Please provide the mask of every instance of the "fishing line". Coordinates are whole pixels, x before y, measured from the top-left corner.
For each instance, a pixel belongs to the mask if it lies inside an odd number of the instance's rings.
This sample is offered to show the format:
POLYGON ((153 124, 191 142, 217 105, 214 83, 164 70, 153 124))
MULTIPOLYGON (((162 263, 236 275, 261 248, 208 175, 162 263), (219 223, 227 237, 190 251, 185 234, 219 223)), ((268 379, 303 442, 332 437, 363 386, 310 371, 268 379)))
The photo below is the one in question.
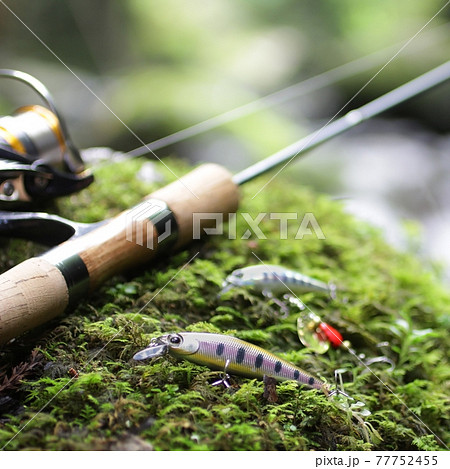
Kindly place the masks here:
MULTIPOLYGON (((355 357, 386 389, 399 400, 399 401, 429 432, 435 436, 437 440, 441 442, 447 449, 449 449, 442 439, 435 434, 406 404, 380 377, 365 363, 360 359, 352 349, 343 343, 341 345, 345 347, 349 353, 355 357)), ((307 310, 313 313, 306 303, 299 299, 297 295, 285 284, 279 276, 275 276, 297 300, 306 307, 307 310)), ((270 273, 270 268, 264 263, 253 250, 252 253, 256 259, 265 266, 270 273)))
MULTIPOLYGON (((143 145, 122 155, 133 157, 141 156, 150 153, 154 159, 161 160, 154 151, 198 135, 256 112, 318 90, 365 71, 375 66, 381 61, 385 60, 385 54, 389 54, 398 47, 400 43, 398 43, 349 62, 276 92, 213 117, 150 143, 145 144, 119 116, 79 77, 60 59, 58 55, 9 8, 4 1, 0 1, 5 7, 71 74, 102 104, 107 108, 136 139, 140 141, 143 145)), ((448 22, 426 33, 431 37, 433 33, 439 32, 443 29, 448 28, 448 22)), ((440 37, 422 45, 419 50, 432 46, 441 41, 440 37)), ((168 168, 178 180, 180 178, 169 168, 168 168)), ((111 163, 117 162, 113 160, 111 163)))
MULTIPOLYGON (((0 0, 0 3, 4 5, 24 26, 35 36, 35 38, 39 40, 39 42, 46 47, 48 51, 52 53, 69 71, 87 88, 104 106, 122 123, 138 140, 140 140, 138 136, 122 121, 120 119, 100 98, 96 95, 95 94, 72 70, 65 64, 64 63, 42 40, 29 28, 26 25, 4 2, 0 0)), ((355 122, 359 122, 361 117, 357 115, 359 114, 353 114, 353 117, 355 122)), ((447 2, 443 8, 439 11, 442 11, 450 2, 447 2)), ((13 438, 7 442, 5 446, 11 442, 13 438)), ((25 426, 20 429, 18 433, 25 428, 25 426)), ((436 439, 437 438, 441 441, 436 435, 436 439)), ((424 424, 427 429, 428 427, 424 424)), ((450 64, 450 62, 446 64, 450 64)), ((412 39, 408 42, 409 43, 412 39)), ((372 106, 372 103, 368 103, 371 104, 372 106)), ((414 413, 411 414, 415 415, 414 413)), ((45 404, 48 405, 48 404, 49 403, 45 404)), ((434 434, 435 433, 431 432, 432 433, 434 434)), ((374 100, 377 101, 379 100, 374 100)))
MULTIPOLYGON (((155 151, 199 135, 252 114, 314 92, 360 74, 386 61, 386 57, 397 51, 405 42, 401 41, 397 43, 314 76, 248 103, 225 112, 151 142, 146 145, 127 152, 125 156, 136 157, 143 156, 151 151, 155 151)), ((414 52, 420 51, 432 46, 435 47, 440 41, 448 39, 444 36, 432 38, 433 34, 448 28, 448 22, 427 32, 425 40, 414 52)), ((413 54, 413 50, 405 55, 413 54)))
POLYGON ((350 128, 385 111, 393 106, 393 101, 396 105, 425 91, 448 79, 450 61, 417 78, 370 102, 356 110, 351 111, 342 118, 335 120, 338 115, 412 42, 450 3, 450 0, 437 11, 372 77, 318 130, 312 134, 279 151, 273 155, 238 173, 233 179, 236 184, 241 184, 250 180, 282 164, 284 165, 254 194, 253 199, 263 190, 295 159, 300 155, 322 143, 350 128), (314 140, 319 134, 326 134, 319 139, 314 140))
POLYGON ((280 170, 265 183, 252 198, 256 197, 273 179, 295 159, 321 144, 359 124, 381 113, 446 81, 450 78, 450 61, 445 63, 366 104, 349 112, 345 116, 333 121, 338 113, 323 126, 315 132, 299 140, 266 158, 252 165, 233 176, 233 183, 241 185, 256 178, 278 166, 283 165, 280 170))

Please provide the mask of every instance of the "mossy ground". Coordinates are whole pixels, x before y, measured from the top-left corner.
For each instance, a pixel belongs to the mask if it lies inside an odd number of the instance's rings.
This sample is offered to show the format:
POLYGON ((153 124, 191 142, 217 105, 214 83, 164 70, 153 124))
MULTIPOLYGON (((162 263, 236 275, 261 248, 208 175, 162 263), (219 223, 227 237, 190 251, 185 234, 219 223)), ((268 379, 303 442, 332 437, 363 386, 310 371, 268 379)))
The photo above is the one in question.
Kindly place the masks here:
MULTIPOLYGON (((280 176, 255 198, 251 197, 263 183, 257 181, 244 188, 241 209, 255 217, 258 212, 298 212, 300 221, 305 212, 313 213, 327 239, 306 235, 301 239, 293 239, 300 223, 292 223, 288 239, 279 240, 279 221, 267 218, 259 225, 268 239, 240 239, 248 227, 238 222, 237 240, 216 235, 179 253, 161 258, 157 263, 111 279, 72 312, 0 349, 0 446, 6 449, 85 450, 118 449, 204 450, 438 450, 449 444, 448 357, 449 293, 439 284, 438 273, 411 254, 399 253, 386 244, 377 230, 343 212, 340 204, 280 176), (345 390, 370 408, 371 415, 362 418, 343 411, 318 391, 302 389, 292 382, 277 384, 278 402, 270 402, 263 397, 263 382, 234 377, 230 390, 209 385, 221 374, 185 361, 161 358, 148 363, 132 361, 133 354, 148 344, 150 338, 166 332, 183 330, 227 332, 266 348, 332 383, 335 369, 344 369, 345 390), (250 291, 236 289, 220 299, 218 295, 224 277, 235 268, 259 262, 257 257, 266 263, 281 264, 320 279, 335 282, 340 289, 335 300, 311 292, 302 297, 307 306, 340 330, 356 352, 369 358, 385 354, 397 364, 391 373, 385 364, 373 364, 373 375, 346 349, 331 350, 319 356, 302 347, 296 333, 296 311, 283 318, 275 306, 250 291)), ((78 221, 97 221, 130 206, 157 186, 135 180, 141 161, 132 161, 99 169, 94 186, 49 208, 78 221)), ((2 243, 1 266, 3 270, 43 249, 30 243, 16 240, 2 243)), ((179 175, 188 170, 180 161, 167 160, 179 175)), ((157 166, 168 182, 173 176, 161 165, 157 166)))

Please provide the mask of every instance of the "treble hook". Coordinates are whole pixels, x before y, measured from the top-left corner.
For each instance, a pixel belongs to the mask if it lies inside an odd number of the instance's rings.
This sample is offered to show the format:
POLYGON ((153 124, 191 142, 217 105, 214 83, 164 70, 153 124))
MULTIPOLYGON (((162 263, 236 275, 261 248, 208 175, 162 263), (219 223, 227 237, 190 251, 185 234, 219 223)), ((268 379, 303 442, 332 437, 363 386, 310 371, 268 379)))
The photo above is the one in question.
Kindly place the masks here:
POLYGON ((343 390, 344 386, 343 387, 342 375, 346 370, 341 369, 337 369, 336 371, 335 369, 335 389, 330 392, 328 396, 330 397, 340 395, 342 395, 348 399, 352 400, 356 400, 348 394, 343 390))
POLYGON ((339 369, 335 371, 335 384, 336 388, 329 393, 328 396, 329 397, 341 395, 345 397, 348 401, 354 401, 352 404, 336 403, 341 409, 345 411, 349 411, 355 416, 365 417, 371 414, 370 410, 361 408, 367 405, 361 401, 357 401, 351 396, 343 390, 342 374, 348 370, 343 369, 339 369))
POLYGON ((223 385, 227 388, 230 388, 230 381, 229 383, 230 377, 228 373, 227 374, 227 369, 229 365, 230 361, 228 358, 225 363, 224 369, 223 373, 222 378, 216 381, 211 384, 213 386, 223 385))

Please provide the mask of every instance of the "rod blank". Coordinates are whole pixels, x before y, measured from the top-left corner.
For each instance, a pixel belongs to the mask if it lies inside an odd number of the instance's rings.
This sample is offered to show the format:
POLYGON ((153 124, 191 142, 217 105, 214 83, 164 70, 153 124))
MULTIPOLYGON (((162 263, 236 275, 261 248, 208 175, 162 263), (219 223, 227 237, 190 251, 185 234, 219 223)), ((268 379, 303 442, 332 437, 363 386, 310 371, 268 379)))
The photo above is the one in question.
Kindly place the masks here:
POLYGON ((312 134, 303 138, 274 154, 234 175, 233 180, 235 184, 241 185, 283 164, 287 164, 334 137, 377 115, 450 79, 450 60, 434 69, 389 92, 359 108, 349 112, 344 116, 326 125, 312 134))

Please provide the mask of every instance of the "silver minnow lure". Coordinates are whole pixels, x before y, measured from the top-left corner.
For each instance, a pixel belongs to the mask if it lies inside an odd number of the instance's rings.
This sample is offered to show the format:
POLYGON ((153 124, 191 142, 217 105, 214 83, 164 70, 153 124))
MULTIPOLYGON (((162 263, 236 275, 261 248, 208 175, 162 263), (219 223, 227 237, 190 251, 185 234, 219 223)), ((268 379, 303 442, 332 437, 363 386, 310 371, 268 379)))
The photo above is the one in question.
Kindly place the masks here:
POLYGON ((331 297, 335 296, 336 285, 326 283, 307 276, 295 271, 276 265, 254 265, 233 271, 225 280, 221 294, 229 290, 234 286, 249 287, 262 293, 270 293, 276 295, 280 293, 287 293, 291 292, 298 294, 312 291, 328 293, 331 297))
POLYGON ((278 380, 293 380, 308 387, 321 390, 328 396, 329 388, 326 383, 294 365, 259 347, 234 337, 220 334, 211 333, 181 332, 166 335, 153 339, 147 348, 135 354, 133 358, 139 360, 157 357, 168 353, 177 358, 183 358, 194 363, 207 366, 213 369, 223 370, 227 373, 236 374, 251 378, 261 378, 265 376, 272 377, 278 380))

